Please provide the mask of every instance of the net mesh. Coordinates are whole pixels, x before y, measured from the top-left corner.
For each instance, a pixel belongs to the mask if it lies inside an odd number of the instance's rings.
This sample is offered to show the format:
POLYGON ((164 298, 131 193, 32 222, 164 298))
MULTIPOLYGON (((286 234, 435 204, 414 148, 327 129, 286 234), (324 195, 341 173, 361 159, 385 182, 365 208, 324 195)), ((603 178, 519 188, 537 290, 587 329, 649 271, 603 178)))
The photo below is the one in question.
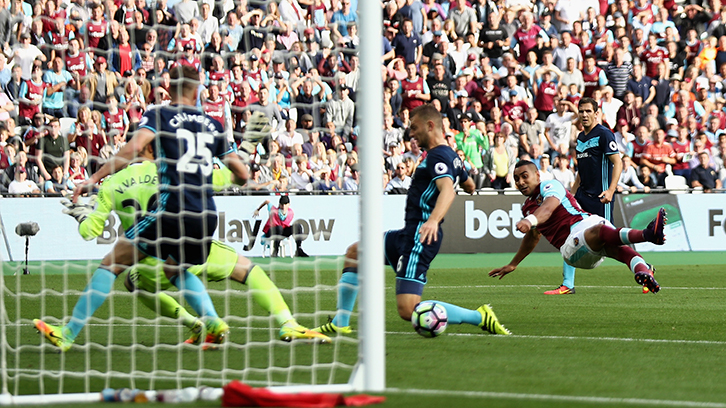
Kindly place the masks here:
MULTIPOLYGON (((359 363, 357 335, 336 338, 330 345, 280 341, 279 324, 255 303, 247 287, 231 280, 208 283, 209 293, 220 317, 231 327, 228 341, 217 351, 204 351, 198 346, 182 344, 190 335, 187 328, 174 319, 158 316, 140 303, 138 291, 131 293, 124 287, 125 273, 116 279, 111 294, 78 335, 71 349, 63 354, 34 330, 33 319, 39 318, 52 325, 67 324, 73 308, 98 266, 98 260, 50 261, 43 255, 44 247, 34 248, 31 238, 31 259, 45 259, 31 262, 26 275, 23 262, 5 260, 2 265, 0 310, 3 392, 14 396, 97 392, 105 388, 169 389, 203 385, 220 386, 234 378, 258 386, 347 384, 359 363)), ((303 52, 287 51, 262 52, 260 45, 286 30, 286 24, 273 24, 274 31, 266 30, 263 41, 248 29, 238 34, 238 26, 219 28, 222 41, 239 38, 241 44, 219 53, 201 51, 205 44, 193 42, 194 57, 185 60, 184 27, 159 16, 153 10, 144 29, 121 29, 138 50, 132 56, 141 58, 131 73, 119 72, 119 45, 101 39, 98 48, 90 48, 92 32, 75 32, 82 52, 92 60, 85 76, 65 58, 66 68, 79 83, 87 87, 103 56, 109 67, 118 73, 119 106, 127 112, 129 131, 136 129, 144 110, 170 102, 167 73, 155 66, 161 60, 166 67, 188 63, 206 73, 200 103, 208 113, 216 112, 203 101, 210 97, 211 85, 231 88, 234 93, 225 121, 227 138, 238 146, 244 159, 262 152, 264 161, 272 148, 268 143, 272 131, 283 128, 286 116, 299 124, 306 112, 315 118, 308 131, 323 130, 326 117, 320 115, 320 108, 345 81, 343 76, 301 76, 304 80, 296 85, 301 89, 310 84, 317 95, 322 87, 323 98, 295 101, 292 94, 277 99, 283 115, 244 107, 251 101, 249 90, 257 93, 263 84, 275 89, 282 71, 287 93, 297 69, 316 70, 318 64, 303 52), (251 65, 261 59, 269 68, 281 57, 285 67, 261 73, 251 65), (151 61, 139 36, 153 36, 157 37, 151 61), (224 74, 216 78, 215 57, 220 57, 224 74), (235 78, 236 65, 243 68, 242 77, 235 78), (174 41, 173 51, 167 48, 174 41)), ((343 259, 311 258, 307 260, 261 262, 263 267, 275 282, 298 322, 310 328, 325 323, 336 303, 336 287, 343 259)), ((106 153, 93 150, 94 140, 66 110, 61 124, 63 137, 67 137, 74 152, 85 146, 90 168, 95 169, 122 144, 123 129, 111 115, 101 120, 111 147, 106 153)), ((87 28, 94 9, 87 18, 72 6, 66 9, 66 29, 87 28)), ((17 217, 29 219, 62 217, 57 199, 53 199, 57 214, 36 214, 30 205, 17 217)), ((106 223, 106 230, 97 242, 112 243, 118 235, 112 232, 120 225, 115 215, 106 223)), ((51 240, 50 246, 77 245, 78 238, 63 237, 77 232, 69 228, 51 240)), ((339 142, 354 141, 352 122, 330 132, 346 134, 339 142)), ((224 23, 229 6, 219 1, 212 13, 224 23)), ((92 109, 104 114, 111 108, 105 101, 91 100, 92 109)), ((337 51, 349 58, 355 51, 340 41, 337 51)), ((111 35, 123 26, 105 16, 111 35)), ((174 289, 169 293, 184 307, 184 297, 174 289)), ((315 43, 337 42, 337 38, 314 38, 315 43)), ((269 2, 249 1, 251 6, 266 8, 269 2)), ((67 50, 54 50, 52 55, 64 57, 67 50)), ((331 159, 326 165, 336 166, 335 155, 331 159)), ((4 238, 17 239, 3 232, 4 238)), ((74 92, 83 92, 79 85, 74 92)))
MULTIPOLYGON (((171 389, 192 386, 220 386, 233 379, 259 386, 342 384, 348 382, 356 366, 358 340, 354 337, 337 337, 331 345, 279 341, 279 326, 262 308, 255 304, 246 287, 230 280, 209 284, 209 292, 219 314, 230 326, 229 340, 218 350, 204 351, 198 346, 181 344, 189 337, 189 330, 177 321, 155 315, 137 300, 138 293, 129 293, 118 279, 110 296, 77 337, 72 349, 62 354, 34 330, 33 319, 40 317, 50 324, 59 325, 69 316, 78 297, 97 266, 97 262, 40 262, 31 264, 28 275, 23 275, 22 263, 3 263, 4 283, 3 347, 5 370, 4 384, 12 395, 94 392, 107 388, 171 389)), ((268 269, 298 321, 309 327, 324 323, 330 307, 335 304, 335 288, 340 261, 321 258, 316 260, 270 265, 268 269)), ((169 292, 183 305, 185 299, 177 292, 169 292)))

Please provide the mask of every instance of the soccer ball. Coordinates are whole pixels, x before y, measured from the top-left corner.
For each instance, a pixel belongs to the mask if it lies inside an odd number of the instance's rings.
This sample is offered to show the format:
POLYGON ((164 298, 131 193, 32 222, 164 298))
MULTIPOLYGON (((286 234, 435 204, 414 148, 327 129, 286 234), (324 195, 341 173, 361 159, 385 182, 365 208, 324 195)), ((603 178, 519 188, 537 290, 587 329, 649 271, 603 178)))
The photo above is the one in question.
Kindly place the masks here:
POLYGON ((415 306, 411 319, 414 330, 419 334, 425 337, 435 337, 444 333, 448 321, 446 309, 440 304, 433 301, 424 301, 415 306))

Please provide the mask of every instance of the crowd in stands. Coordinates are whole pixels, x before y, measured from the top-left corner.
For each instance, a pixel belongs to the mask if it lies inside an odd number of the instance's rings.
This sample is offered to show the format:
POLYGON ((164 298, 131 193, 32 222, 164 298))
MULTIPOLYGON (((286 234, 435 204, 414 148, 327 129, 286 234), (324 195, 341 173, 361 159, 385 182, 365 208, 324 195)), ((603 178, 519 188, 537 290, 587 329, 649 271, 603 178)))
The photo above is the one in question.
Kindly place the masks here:
POLYGON ((613 130, 626 163, 618 190, 645 191, 665 186, 669 176, 680 176, 687 185, 708 191, 721 189, 726 178, 726 7, 718 0, 687 0, 683 4, 670 0, 378 0, 383 12, 383 31, 380 40, 384 111, 381 135, 360 135, 355 101, 360 82, 357 0, 34 0, 0 0, 0 190, 15 194, 66 194, 121 148, 148 108, 169 103, 169 69, 181 63, 200 70, 199 108, 222 124, 227 136, 250 166, 249 191, 354 191, 358 189, 357 138, 381 136, 383 187, 387 193, 404 193, 425 154, 407 134, 410 110, 430 102, 444 115, 444 134, 479 187, 511 188, 513 168, 518 159, 535 161, 544 179, 557 179, 570 188, 577 165, 576 138, 580 130, 576 106, 582 97, 593 97, 600 106, 602 123, 613 130))

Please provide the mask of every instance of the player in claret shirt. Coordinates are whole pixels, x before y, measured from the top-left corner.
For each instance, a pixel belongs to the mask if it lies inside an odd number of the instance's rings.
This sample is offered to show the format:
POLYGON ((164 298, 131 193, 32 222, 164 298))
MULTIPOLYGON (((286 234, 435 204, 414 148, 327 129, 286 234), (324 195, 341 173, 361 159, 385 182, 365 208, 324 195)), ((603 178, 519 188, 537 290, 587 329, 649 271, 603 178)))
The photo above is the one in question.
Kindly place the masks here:
POLYGON ((584 212, 572 195, 556 180, 541 181, 538 170, 533 162, 522 160, 515 165, 514 176, 515 184, 519 191, 527 197, 522 208, 523 218, 516 225, 517 229, 525 235, 518 251, 509 264, 491 271, 489 276, 502 278, 513 271, 535 248, 542 235, 554 246, 559 249, 566 263, 577 268, 592 269, 598 266, 605 257, 613 258, 629 266, 634 275, 636 282, 646 287, 653 293, 657 293, 661 288, 653 276, 653 267, 645 262, 639 253, 631 248, 630 244, 649 242, 662 246, 665 241, 664 226, 667 220, 665 209, 661 208, 653 221, 643 230, 616 228, 607 220, 600 216, 584 212))

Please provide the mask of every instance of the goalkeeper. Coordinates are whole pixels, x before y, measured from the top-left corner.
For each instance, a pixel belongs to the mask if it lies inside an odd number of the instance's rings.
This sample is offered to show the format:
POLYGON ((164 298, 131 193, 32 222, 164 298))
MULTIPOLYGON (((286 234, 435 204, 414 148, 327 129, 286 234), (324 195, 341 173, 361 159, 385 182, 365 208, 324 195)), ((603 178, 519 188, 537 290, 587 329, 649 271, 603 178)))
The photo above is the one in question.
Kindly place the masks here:
MULTIPOLYGON (((97 197, 97 204, 94 211, 92 201, 85 205, 65 202, 67 208, 63 212, 72 216, 79 222, 79 232, 84 239, 91 240, 101 235, 107 218, 112 210, 117 212, 123 228, 127 230, 135 225, 137 216, 144 213, 154 205, 158 193, 157 168, 153 160, 153 148, 149 144, 141 153, 141 157, 148 160, 135 163, 113 175, 102 184, 97 197)), ((252 298, 273 316, 280 326, 280 339, 286 341, 297 339, 315 339, 325 342, 331 341, 328 337, 299 325, 294 318, 276 286, 262 269, 227 245, 215 240, 212 244, 206 264, 191 267, 189 271, 195 275, 205 274, 209 281, 220 281, 228 278, 252 288, 252 298)), ((170 295, 160 292, 173 286, 164 273, 161 259, 146 257, 128 271, 125 283, 126 288, 132 292, 139 288, 139 300, 157 314, 179 320, 193 331, 186 343, 220 343, 225 340, 210 333, 205 336, 205 325, 198 319, 190 314, 170 295)), ((36 318, 34 322, 37 329, 45 334, 46 338, 64 351, 70 348, 73 340, 65 341, 70 336, 63 336, 63 328, 50 325, 36 318)))

